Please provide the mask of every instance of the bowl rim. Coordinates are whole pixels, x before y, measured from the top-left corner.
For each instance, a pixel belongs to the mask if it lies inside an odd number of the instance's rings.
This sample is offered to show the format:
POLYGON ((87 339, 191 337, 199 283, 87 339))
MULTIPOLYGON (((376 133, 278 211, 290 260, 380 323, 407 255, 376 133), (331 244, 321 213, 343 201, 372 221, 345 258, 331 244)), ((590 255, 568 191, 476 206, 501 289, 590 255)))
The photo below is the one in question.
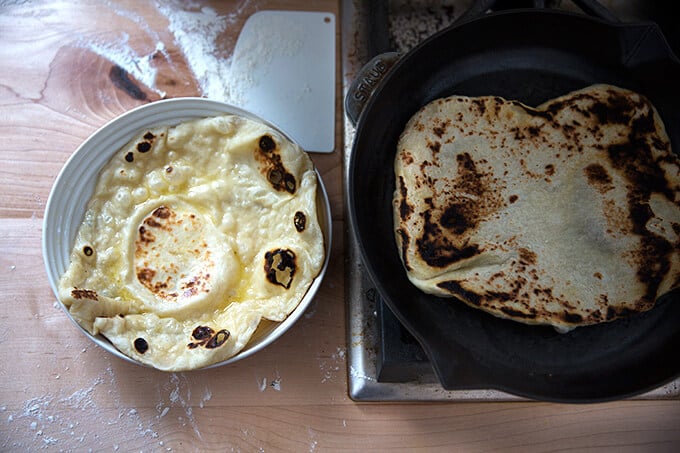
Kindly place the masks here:
MULTIPOLYGON (((123 145, 143 129, 164 125, 175 125, 185 121, 227 114, 241 116, 264 124, 304 150, 299 144, 275 124, 251 112, 228 103, 199 97, 176 97, 140 105, 119 114, 105 123, 88 136, 65 161, 54 180, 45 206, 42 226, 41 245, 43 261, 50 286, 57 302, 70 320, 81 332, 96 344, 112 354, 129 362, 146 367, 156 369, 121 352, 103 334, 92 335, 73 318, 68 309, 58 297, 58 282, 65 269, 58 270, 57 257, 69 264, 74 239, 81 222, 77 223, 71 238, 57 238, 52 227, 57 226, 57 234, 62 234, 61 225, 54 222, 60 215, 57 211, 59 197, 63 197, 64 189, 71 185, 69 179, 80 158, 89 154, 109 142, 121 142, 120 146, 110 146, 101 153, 103 162, 90 173, 95 184, 103 167, 123 145), (56 252, 55 242, 59 243, 68 256, 56 252), (154 114, 164 119, 156 120, 154 114)), ((275 322, 276 326, 264 336, 254 342, 252 337, 241 351, 226 359, 194 370, 207 369, 229 364, 250 356, 274 342, 288 330, 304 313, 310 305, 322 283, 330 261, 332 234, 332 217, 328 193, 318 169, 314 165, 314 170, 317 177, 317 214, 324 242, 325 254, 321 269, 296 307, 283 321, 275 322)), ((87 204, 93 193, 94 187, 81 193, 87 204)), ((86 209, 86 204, 80 215, 81 221, 86 209)), ((70 217, 62 213, 61 217, 70 217)))

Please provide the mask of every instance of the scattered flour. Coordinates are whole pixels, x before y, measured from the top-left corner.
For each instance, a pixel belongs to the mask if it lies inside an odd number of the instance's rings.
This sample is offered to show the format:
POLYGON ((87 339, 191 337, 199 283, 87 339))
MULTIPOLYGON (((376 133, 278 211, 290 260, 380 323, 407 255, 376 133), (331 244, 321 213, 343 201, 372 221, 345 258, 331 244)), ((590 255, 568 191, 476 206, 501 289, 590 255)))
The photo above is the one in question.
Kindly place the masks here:
POLYGON ((165 93, 157 89, 155 83, 157 70, 152 65, 153 56, 158 52, 165 53, 165 47, 162 42, 158 42, 155 48, 148 53, 140 55, 129 43, 129 35, 122 31, 116 40, 98 41, 89 38, 85 39, 81 37, 75 44, 79 47, 87 48, 98 55, 107 59, 122 68, 138 81, 147 87, 158 93, 161 97, 165 97, 165 93))
POLYGON ((345 369, 346 348, 342 347, 338 347, 335 352, 330 355, 330 360, 319 360, 319 365, 321 373, 321 383, 323 383, 334 380, 340 371, 345 369))
POLYGON ((152 48, 140 49, 134 47, 130 41, 130 35, 121 29, 113 38, 109 35, 98 35, 94 39, 91 34, 76 34, 73 46, 87 49, 106 59, 124 69, 135 79, 164 98, 166 93, 158 89, 155 84, 157 72, 153 64, 154 55, 161 54, 172 63, 164 44, 156 32, 152 30, 140 15, 109 4, 112 13, 132 21, 137 30, 142 29, 156 45, 152 48))
MULTIPOLYGON (((54 448, 63 451, 86 450, 90 447, 105 448, 98 432, 92 430, 92 423, 83 424, 83 420, 95 420, 95 426, 101 426, 107 433, 106 439, 122 439, 139 442, 144 445, 159 437, 158 426, 164 418, 177 414, 177 419, 182 426, 190 426, 199 440, 203 438, 193 412, 195 406, 202 408, 212 397, 211 389, 205 386, 198 401, 192 401, 192 388, 185 375, 176 373, 170 374, 167 379, 157 384, 158 400, 155 417, 153 411, 141 410, 135 407, 125 407, 121 400, 114 369, 109 364, 100 376, 90 381, 88 385, 75 390, 64 389, 57 392, 46 390, 44 394, 26 399, 17 411, 13 411, 6 405, 0 406, 0 451, 29 451, 54 448), (111 404, 118 409, 111 412, 111 404), (103 406, 100 401, 107 401, 103 406)), ((117 444, 108 446, 118 451, 124 445, 117 444)), ((64 373, 68 373, 70 367, 64 367, 64 373)), ((166 451, 173 450, 167 446, 166 451)))
POLYGON ((369 376, 359 371, 351 365, 350 364, 349 371, 350 375, 355 378, 363 379, 369 381, 375 381, 375 377, 369 376))
POLYGON ((227 24, 226 18, 219 16, 213 8, 206 7, 196 10, 184 10, 171 3, 166 5, 158 5, 159 10, 169 20, 169 30, 174 34, 176 42, 183 52, 189 66, 200 85, 205 96, 212 98, 219 99, 224 97, 224 89, 218 79, 225 75, 228 68, 228 62, 217 58, 213 55, 218 36, 226 30, 227 24))
POLYGON ((308 307, 304 314, 305 319, 310 319, 314 317, 316 313, 317 310, 318 302, 317 298, 314 298, 308 307))
POLYGON ((276 391, 280 391, 281 389, 281 379, 282 378, 278 377, 271 382, 270 386, 276 391))
POLYGON ((212 393, 210 389, 206 386, 204 390, 204 393, 202 398, 199 403, 199 407, 202 408, 204 407, 206 402, 210 400, 212 397, 212 393))
POLYGON ((176 418, 182 426, 191 426, 198 439, 202 439, 202 434, 194 415, 193 410, 196 405, 200 408, 204 408, 207 401, 212 400, 212 391, 205 385, 202 395, 196 404, 192 399, 191 385, 184 373, 171 373, 167 382, 159 385, 158 390, 158 402, 156 406, 157 414, 158 419, 165 417, 173 408, 177 408, 181 410, 176 418))
MULTIPOLYGON (((115 382, 100 377, 91 381, 88 386, 71 392, 64 390, 57 393, 48 393, 25 400, 22 408, 17 412, 8 414, 4 427, 0 421, 0 450, 20 451, 58 448, 60 450, 77 450, 86 445, 95 445, 100 434, 80 425, 82 419, 94 419, 106 426, 107 431, 113 436, 129 439, 132 434, 139 438, 153 438, 158 436, 151 423, 144 422, 138 414, 136 409, 122 408, 117 415, 106 415, 97 404, 98 397, 107 387, 115 388, 115 382)), ((119 405, 119 399, 116 395, 115 404, 119 405)))
MULTIPOLYGON (((242 107, 263 115, 266 108, 252 88, 272 78, 267 69, 274 58, 293 57, 301 53, 307 36, 305 28, 274 15, 260 17, 258 24, 248 27, 248 39, 240 39, 235 43, 241 18, 258 8, 248 0, 240 0, 225 14, 218 13, 216 9, 190 1, 172 0, 163 1, 158 0, 148 6, 155 9, 161 17, 167 20, 167 31, 171 34, 173 42, 168 42, 168 34, 155 31, 139 13, 116 4, 108 4, 111 13, 125 19, 122 29, 108 33, 76 32, 71 45, 91 51, 121 68, 135 80, 163 98, 169 95, 157 86, 158 72, 156 57, 162 55, 166 64, 160 70, 173 71, 186 63, 200 91, 196 95, 242 107), (180 61, 173 50, 177 48, 182 56, 180 61), (141 30, 143 39, 136 39, 141 30), (281 33, 273 39, 273 32, 281 33)), ((298 94, 301 101, 310 97, 314 90, 307 84, 298 94)), ((274 110, 270 114, 281 115, 274 110)), ((286 122, 279 116, 279 121, 286 122)))
POLYGON ((266 390, 267 386, 267 378, 265 377, 260 380, 261 379, 256 379, 257 384, 260 392, 264 392, 266 390))
POLYGON ((309 451, 311 452, 315 451, 318 445, 317 436, 318 438, 317 432, 311 428, 308 428, 308 433, 310 437, 310 446, 309 451))
POLYGON ((258 386, 259 392, 263 392, 270 388, 276 391, 281 391, 281 383, 282 379, 281 378, 278 370, 276 370, 275 375, 273 379, 269 380, 265 377, 261 378, 256 378, 256 382, 258 386))
POLYGON ((174 43, 163 42, 162 37, 148 25, 144 17, 137 13, 115 4, 108 5, 112 13, 130 21, 137 30, 141 29, 155 45, 144 48, 131 42, 130 35, 123 29, 112 35, 75 34, 72 46, 89 50, 117 65, 126 71, 137 81, 163 98, 167 94, 156 86, 157 70, 154 66, 154 57, 161 53, 171 69, 176 67, 167 46, 177 46, 182 53, 201 90, 200 95, 217 100, 239 104, 239 95, 233 84, 230 49, 221 49, 225 31, 236 24, 239 17, 250 5, 250 0, 243 0, 237 4, 232 12, 226 15, 219 15, 214 9, 189 1, 156 1, 155 6, 159 13, 168 20, 168 29, 174 37, 174 43))
POLYGON ((158 10, 169 20, 169 29, 174 35, 176 44, 182 52, 201 89, 203 96, 214 100, 230 102, 239 105, 242 101, 237 91, 233 89, 234 78, 232 77, 231 56, 225 49, 221 49, 220 38, 229 26, 234 26, 238 18, 249 5, 250 1, 246 0, 240 2, 235 11, 227 15, 221 16, 214 9, 193 4, 173 2, 157 4, 158 10))

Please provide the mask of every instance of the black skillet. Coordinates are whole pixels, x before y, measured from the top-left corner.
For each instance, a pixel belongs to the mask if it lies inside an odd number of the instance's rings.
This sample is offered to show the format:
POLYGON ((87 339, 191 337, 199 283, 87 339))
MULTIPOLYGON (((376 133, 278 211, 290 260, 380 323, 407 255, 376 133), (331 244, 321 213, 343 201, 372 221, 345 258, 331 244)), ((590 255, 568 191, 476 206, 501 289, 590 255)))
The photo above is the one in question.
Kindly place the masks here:
POLYGON ((448 95, 496 95, 533 105, 594 83, 610 83, 642 93, 654 103, 664 121, 674 149, 680 149, 680 63, 669 48, 658 26, 652 23, 623 24, 579 14, 547 9, 525 9, 496 12, 457 22, 399 58, 390 69, 381 57, 369 63, 348 96, 348 104, 368 98, 358 118, 352 154, 349 160, 347 197, 350 227, 357 240, 368 273, 388 307, 423 346, 444 389, 495 389, 534 399, 567 402, 591 402, 623 398, 649 390, 680 376, 680 303, 677 291, 665 298, 651 311, 619 321, 577 329, 563 335, 548 327, 529 326, 498 318, 471 308, 458 301, 426 295, 410 284, 397 254, 392 227, 393 161, 398 137, 411 115, 431 100, 448 95), (369 97, 367 88, 376 88, 369 97))

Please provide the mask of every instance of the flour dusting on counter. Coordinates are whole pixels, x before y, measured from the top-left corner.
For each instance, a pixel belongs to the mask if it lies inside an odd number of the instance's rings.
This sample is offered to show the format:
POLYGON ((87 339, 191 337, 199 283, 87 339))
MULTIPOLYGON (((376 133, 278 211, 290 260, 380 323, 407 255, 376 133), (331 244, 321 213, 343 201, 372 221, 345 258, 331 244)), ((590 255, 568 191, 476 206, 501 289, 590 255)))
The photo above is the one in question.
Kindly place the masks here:
MULTIPOLYGON (((51 449, 71 451, 102 444, 113 438, 121 440, 116 445, 124 450, 130 445, 149 445, 152 440, 159 438, 160 427, 167 425, 166 419, 175 420, 181 427, 190 427, 198 439, 202 440, 202 434, 194 413, 195 407, 202 408, 212 397, 212 390, 204 384, 201 394, 192 397, 192 387, 184 374, 173 373, 157 384, 157 403, 155 407, 131 407, 126 405, 119 391, 124 384, 120 382, 113 367, 108 365, 100 376, 88 382, 80 388, 65 389, 54 392, 47 390, 41 395, 28 397, 18 409, 14 410, 7 405, 0 406, 0 451, 51 449), (106 427, 106 436, 93 432, 84 420, 94 420, 98 426, 106 427), (103 405, 101 401, 112 401, 115 406, 103 405)), ((69 378, 76 381, 69 366, 60 371, 65 380, 69 378)))
POLYGON ((130 34, 123 29, 113 36, 96 34, 75 34, 74 47, 87 49, 112 63, 126 72, 138 82, 157 94, 162 98, 167 94, 156 87, 157 70, 154 66, 153 60, 159 55, 163 55, 166 60, 171 62, 171 58, 159 36, 145 21, 139 14, 124 9, 110 3, 109 7, 112 13, 133 23, 136 31, 142 28, 145 34, 149 36, 152 45, 143 46, 133 44, 130 40, 130 34))
POLYGON ((122 29, 114 36, 108 35, 76 34, 73 43, 74 47, 87 49, 112 63, 126 72, 137 82, 164 98, 168 94, 157 87, 158 71, 153 62, 160 55, 168 62, 170 69, 176 69, 178 62, 173 61, 169 48, 177 45, 200 89, 198 95, 220 101, 230 102, 236 104, 241 97, 233 83, 231 63, 231 48, 224 41, 225 32, 231 27, 236 26, 238 19, 250 5, 250 1, 246 0, 239 3, 231 13, 221 16, 215 9, 192 2, 171 1, 155 3, 157 11, 168 21, 168 29, 174 37, 174 42, 163 42, 161 36, 151 28, 139 14, 118 5, 109 5, 112 13, 131 22, 133 27, 143 29, 153 47, 131 42, 130 36, 131 30, 122 29))
POLYGON ((202 91, 203 96, 214 100, 225 101, 229 99, 229 88, 227 83, 230 79, 230 67, 231 61, 228 54, 219 51, 219 38, 226 31, 228 26, 234 24, 240 12, 246 5, 242 4, 236 12, 222 17, 212 8, 172 3, 158 3, 158 10, 168 19, 169 29, 174 35, 176 43, 181 50, 202 91))
POLYGON ((338 347, 335 352, 330 355, 330 360, 319 359, 319 366, 321 374, 321 383, 329 382, 334 382, 336 377, 340 374, 341 370, 344 372, 345 368, 346 348, 342 347, 338 347))
MULTIPOLYGON (((191 387, 184 373, 170 373, 168 382, 158 387, 159 400, 156 406, 157 416, 158 419, 165 417, 173 407, 182 410, 177 416, 177 420, 183 427, 190 426, 198 438, 202 440, 202 435, 193 413, 193 407, 191 401, 191 387)), ((203 395, 198 407, 203 407, 206 400, 206 394, 203 395)), ((210 391, 206 388, 209 400, 211 396, 210 391)))
POLYGON ((110 61, 127 72, 139 82, 164 98, 165 92, 161 91, 156 88, 156 78, 157 72, 152 63, 155 54, 165 52, 165 47, 162 42, 158 42, 153 50, 147 54, 141 55, 129 44, 129 34, 122 32, 119 38, 114 41, 101 41, 81 38, 76 42, 76 46, 86 48, 100 56, 110 61))
POLYGON ((332 152, 335 148, 335 15, 327 12, 258 10, 258 5, 245 0, 233 5, 206 6, 190 1, 168 0, 147 4, 161 24, 167 20, 167 28, 162 32, 153 29, 133 7, 110 6, 110 11, 121 25, 115 32, 99 34, 92 30, 76 33, 73 45, 92 52, 114 64, 109 76, 115 86, 137 100, 152 100, 146 97, 151 91, 161 98, 180 96, 199 96, 234 105, 266 118, 286 132, 305 149, 311 152, 332 152), (190 91, 177 92, 175 88, 183 83, 190 91))
POLYGON ((266 377, 261 378, 257 377, 256 380, 257 385, 260 392, 263 392, 270 388, 276 391, 281 391, 281 377, 278 370, 275 370, 274 378, 270 380, 266 377))
MULTIPOLYGON (((77 450, 85 445, 94 445, 100 440, 98 432, 93 432, 87 427, 80 426, 83 419, 97 420, 98 424, 106 427, 109 435, 126 439, 132 438, 149 440, 158 437, 153 424, 143 420, 136 409, 120 408, 112 413, 111 408, 101 407, 98 402, 104 392, 111 393, 116 390, 113 382, 102 377, 98 377, 82 388, 70 391, 64 390, 54 393, 47 392, 43 395, 27 398, 18 412, 12 412, 8 409, 2 412, 10 412, 6 418, 6 428, 2 428, 3 434, 10 436, 4 442, 0 441, 0 450, 36 450, 40 449, 77 450)), ((120 402, 116 395, 116 406, 120 402)))

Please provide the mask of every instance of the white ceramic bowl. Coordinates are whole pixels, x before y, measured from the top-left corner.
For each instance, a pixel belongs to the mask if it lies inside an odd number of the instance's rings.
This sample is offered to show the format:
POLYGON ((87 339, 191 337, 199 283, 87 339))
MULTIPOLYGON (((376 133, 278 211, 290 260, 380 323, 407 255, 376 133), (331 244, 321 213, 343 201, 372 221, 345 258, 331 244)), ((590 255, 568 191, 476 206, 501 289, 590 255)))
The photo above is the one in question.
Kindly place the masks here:
MULTIPOLYGON (((135 134, 146 128, 162 125, 174 125, 183 121, 225 114, 235 114, 267 124, 292 141, 287 135, 269 122, 251 113, 225 103, 201 98, 176 98, 154 102, 138 107, 119 116, 100 128, 83 143, 67 161, 55 181, 48 200, 44 217, 42 241, 43 256, 50 285, 58 299, 58 281, 69 265, 72 248, 89 200, 93 194, 100 170, 118 150, 129 142, 135 134)), ((303 299, 292 313, 282 323, 263 321, 245 348, 233 357, 208 367, 213 367, 232 363, 251 355, 275 341, 298 320, 309 306, 321 284, 329 262, 331 243, 331 213, 327 192, 317 171, 318 183, 317 203, 319 207, 319 219, 325 242, 325 259, 321 270, 303 299)), ((92 336, 72 318, 63 303, 62 308, 76 326, 97 344, 111 353, 133 363, 142 364, 120 352, 103 335, 92 336)))

